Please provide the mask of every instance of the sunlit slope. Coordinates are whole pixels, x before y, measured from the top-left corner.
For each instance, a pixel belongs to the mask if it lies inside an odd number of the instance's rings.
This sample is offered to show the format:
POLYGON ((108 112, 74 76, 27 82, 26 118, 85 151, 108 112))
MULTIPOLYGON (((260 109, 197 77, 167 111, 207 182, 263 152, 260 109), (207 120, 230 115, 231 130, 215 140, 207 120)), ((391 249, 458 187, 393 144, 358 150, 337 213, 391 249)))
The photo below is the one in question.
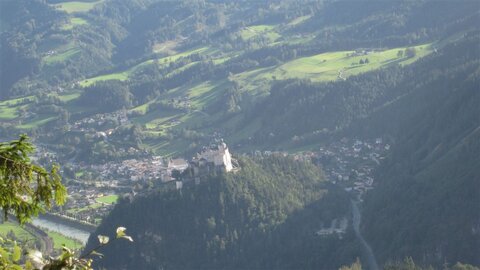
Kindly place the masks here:
POLYGON ((97 1, 68 1, 53 5, 56 8, 60 10, 64 11, 68 13, 83 12, 87 12, 94 8, 99 3, 103 2, 103 0, 99 0, 97 1))
POLYGON ((302 57, 275 67, 268 67, 237 74, 236 77, 247 84, 249 89, 253 90, 269 80, 278 80, 298 78, 320 82, 325 81, 333 81, 341 79, 345 79, 352 75, 356 75, 396 64, 404 65, 412 63, 420 58, 432 53, 434 49, 432 44, 424 44, 413 47, 415 50, 415 56, 408 57, 405 54, 406 47, 397 48, 386 50, 369 50, 347 51, 329 52, 307 57, 302 57))

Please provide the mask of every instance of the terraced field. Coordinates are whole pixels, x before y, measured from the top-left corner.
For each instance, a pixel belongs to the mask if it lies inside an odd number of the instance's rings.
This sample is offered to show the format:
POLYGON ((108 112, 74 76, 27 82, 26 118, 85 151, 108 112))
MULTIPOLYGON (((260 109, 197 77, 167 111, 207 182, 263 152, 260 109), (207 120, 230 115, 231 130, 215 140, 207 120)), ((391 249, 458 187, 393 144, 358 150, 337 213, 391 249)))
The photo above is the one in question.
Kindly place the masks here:
POLYGON ((257 37, 261 36, 273 42, 280 38, 282 36, 277 32, 275 30, 276 26, 274 25, 257 25, 253 26, 249 26, 239 32, 242 39, 246 41, 247 40, 257 37))
MULTIPOLYGON (((218 52, 217 50, 207 47, 198 48, 179 53, 169 56, 158 59, 151 59, 143 62, 131 67, 125 71, 103 75, 90 78, 84 80, 79 83, 83 87, 87 87, 99 81, 114 80, 126 81, 131 76, 136 72, 138 72, 147 67, 156 63, 161 67, 166 67, 169 63, 174 62, 183 57, 187 57, 194 54, 212 55, 218 52)), ((185 69, 195 64, 194 62, 178 69, 173 72, 180 72, 185 69)), ((227 58, 223 57, 223 61, 226 61, 227 58)), ((172 73, 168 75, 175 74, 172 73)))
POLYGON ((99 81, 115 80, 124 81, 128 80, 128 78, 130 73, 128 71, 126 72, 113 73, 111 74, 103 75, 91 78, 84 80, 79 83, 82 87, 87 87, 99 81))
POLYGON ((29 96, 25 97, 13 99, 2 101, 0 103, 0 119, 3 120, 12 120, 20 116, 19 111, 26 108, 27 104, 34 100, 34 96, 29 96))
POLYGON ((59 118, 55 115, 38 115, 33 118, 28 120, 22 124, 17 126, 18 129, 23 129, 28 130, 32 129, 37 128, 46 124, 59 118))
POLYGON ((80 49, 76 46, 74 42, 71 42, 68 44, 60 46, 54 50, 50 51, 46 56, 44 56, 42 60, 44 64, 49 65, 61 62, 63 62, 74 57, 80 53, 80 49))

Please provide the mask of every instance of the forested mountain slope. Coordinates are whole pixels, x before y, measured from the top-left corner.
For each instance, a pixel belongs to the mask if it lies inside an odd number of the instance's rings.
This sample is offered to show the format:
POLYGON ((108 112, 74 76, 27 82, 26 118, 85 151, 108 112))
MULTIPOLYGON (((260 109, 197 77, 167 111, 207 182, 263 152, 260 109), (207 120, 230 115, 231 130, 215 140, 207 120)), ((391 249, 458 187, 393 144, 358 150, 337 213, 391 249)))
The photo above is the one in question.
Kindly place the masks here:
POLYGON ((411 256, 418 262, 439 266, 445 262, 453 264, 459 261, 479 265, 478 252, 480 248, 480 95, 479 87, 480 83, 479 38, 478 34, 448 47, 442 55, 418 65, 423 66, 411 81, 411 91, 389 108, 380 109, 382 121, 377 124, 387 123, 386 118, 396 122, 396 143, 390 156, 378 169, 376 177, 378 185, 366 198, 365 202, 363 230, 373 245, 374 250, 381 261, 398 260, 406 256, 411 256))

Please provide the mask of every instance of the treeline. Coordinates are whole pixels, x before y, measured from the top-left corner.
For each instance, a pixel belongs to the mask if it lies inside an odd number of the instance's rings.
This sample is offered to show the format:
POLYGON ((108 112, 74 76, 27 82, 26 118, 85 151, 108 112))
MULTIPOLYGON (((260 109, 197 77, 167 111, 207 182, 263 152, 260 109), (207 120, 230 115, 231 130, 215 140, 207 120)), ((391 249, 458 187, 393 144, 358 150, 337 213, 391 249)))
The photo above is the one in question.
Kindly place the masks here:
POLYGON ((110 248, 100 251, 106 255, 104 259, 98 262, 98 267, 105 267, 109 269, 126 268, 157 269, 161 267, 171 269, 203 269, 302 268, 331 269, 340 266, 343 259, 352 260, 360 254, 354 239, 354 234, 350 231, 341 239, 334 235, 323 238, 314 234, 324 225, 328 226, 333 219, 347 217, 349 212, 349 201, 344 192, 324 184, 324 176, 318 168, 309 162, 302 162, 280 156, 259 158, 249 158, 243 157, 239 159, 241 170, 235 173, 213 173, 209 179, 197 186, 186 186, 181 190, 160 191, 146 196, 138 196, 132 201, 127 197, 120 202, 92 236, 87 247, 95 244, 96 235, 104 233, 117 224, 124 224, 136 241, 131 245, 114 245, 110 248))

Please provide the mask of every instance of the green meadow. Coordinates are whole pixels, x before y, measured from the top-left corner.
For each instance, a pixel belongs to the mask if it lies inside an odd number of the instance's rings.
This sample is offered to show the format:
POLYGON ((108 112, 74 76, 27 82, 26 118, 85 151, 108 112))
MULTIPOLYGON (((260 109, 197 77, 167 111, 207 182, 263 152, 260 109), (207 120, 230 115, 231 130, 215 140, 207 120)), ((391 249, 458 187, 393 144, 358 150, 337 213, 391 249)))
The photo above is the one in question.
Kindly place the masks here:
POLYGON ((107 196, 103 196, 96 199, 97 202, 108 204, 112 204, 116 203, 118 199, 118 195, 105 195, 107 196))
POLYGON ((103 2, 103 0, 99 0, 99 1, 90 2, 84 1, 86 2, 78 1, 63 2, 59 4, 55 4, 54 7, 60 10, 64 11, 68 13, 83 12, 87 12, 94 8, 95 6, 96 5, 102 2, 103 2))
POLYGON ((269 40, 273 42, 280 38, 281 36, 279 33, 275 31, 276 26, 274 25, 256 25, 254 26, 249 26, 244 29, 240 31, 240 35, 243 40, 247 40, 260 36, 268 38, 269 40))
POLYGON ((19 110, 24 109, 28 106, 27 104, 31 102, 35 99, 33 96, 26 96, 28 97, 16 98, 12 99, 3 101, 0 101, 0 119, 3 120, 12 120, 20 116, 19 111, 19 110))
POLYGON ((369 52, 365 54, 355 54, 355 51, 341 51, 324 53, 312 56, 299 58, 275 67, 262 68, 237 74, 236 78, 241 81, 246 85, 248 90, 257 89, 271 80, 278 80, 296 78, 308 79, 319 82, 326 81, 332 81, 367 72, 395 64, 405 65, 410 64, 419 59, 433 52, 431 44, 424 44, 413 47, 416 49, 416 56, 409 58, 405 56, 401 57, 396 56, 399 50, 404 50, 407 48, 397 48, 386 50, 377 50, 369 52), (360 64, 360 61, 364 61, 368 58, 368 63, 360 64))
POLYGON ((54 53, 53 54, 44 56, 42 60, 44 64, 48 65, 66 61, 67 60, 72 58, 80 54, 81 50, 77 47, 76 46, 74 42, 73 42, 68 43, 68 44, 60 46, 52 51, 54 51, 54 53))
POLYGON ((77 17, 72 17, 74 18, 70 18, 70 20, 66 24, 61 27, 62 30, 70 30, 77 26, 85 25, 88 24, 88 20, 87 22, 85 19, 77 17))
POLYGON ((128 80, 129 74, 129 72, 118 72, 120 73, 115 73, 104 75, 99 76, 91 78, 84 80, 79 83, 81 87, 86 87, 90 86, 99 81, 115 80, 124 81, 128 80))
POLYGON ((18 112, 17 107, 5 106, 0 106, 0 119, 5 120, 12 120, 18 117, 19 116, 18 112))
POLYGON ((67 237, 59 233, 47 230, 45 230, 50 238, 53 240, 54 245, 54 249, 62 249, 63 244, 64 245, 69 248, 72 249, 79 249, 83 247, 82 243, 73 239, 67 237))
POLYGON ((20 125, 17 126, 18 129, 32 129, 37 128, 46 124, 57 119, 59 117, 57 116, 39 115, 31 119, 30 119, 20 125))
POLYGON ((6 237, 8 233, 13 232, 17 238, 21 240, 21 241, 25 241, 33 239, 35 239, 35 236, 31 234, 31 233, 24 229, 17 223, 9 221, 7 221, 0 224, 0 236, 5 237, 6 237))
MULTIPOLYGON (((161 68, 165 66, 172 62, 174 62, 183 57, 187 57, 191 55, 196 53, 204 55, 210 55, 216 53, 216 50, 212 49, 208 47, 202 47, 190 50, 170 56, 165 57, 157 59, 151 59, 138 64, 124 71, 120 72, 102 75, 86 79, 80 82, 81 87, 87 87, 99 81, 116 80, 125 81, 129 79, 134 73, 139 72, 144 68, 148 66, 157 63, 161 68)), ((175 74, 176 72, 180 72, 184 69, 189 68, 196 63, 190 63, 174 71, 167 76, 175 74)))

